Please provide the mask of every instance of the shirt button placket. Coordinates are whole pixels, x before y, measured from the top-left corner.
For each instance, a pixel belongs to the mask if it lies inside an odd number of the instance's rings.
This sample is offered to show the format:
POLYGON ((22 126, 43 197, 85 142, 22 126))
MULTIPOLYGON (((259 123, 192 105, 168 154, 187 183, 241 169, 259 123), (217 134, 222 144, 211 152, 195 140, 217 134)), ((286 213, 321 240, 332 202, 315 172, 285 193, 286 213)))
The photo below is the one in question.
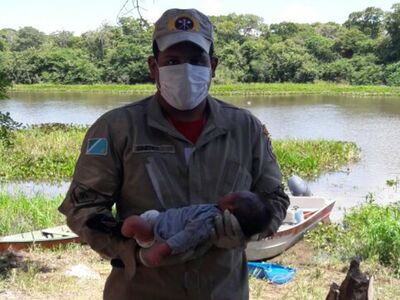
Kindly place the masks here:
POLYGON ((189 159, 188 162, 188 182, 190 203, 195 203, 197 195, 196 194, 196 177, 195 158, 195 148, 193 148, 189 159))

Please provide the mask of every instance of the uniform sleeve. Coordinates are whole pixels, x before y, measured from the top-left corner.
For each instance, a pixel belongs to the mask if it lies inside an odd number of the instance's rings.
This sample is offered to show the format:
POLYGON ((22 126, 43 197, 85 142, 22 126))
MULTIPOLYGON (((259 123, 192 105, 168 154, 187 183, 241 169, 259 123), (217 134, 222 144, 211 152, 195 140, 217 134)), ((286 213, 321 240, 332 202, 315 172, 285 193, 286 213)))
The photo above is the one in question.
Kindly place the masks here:
POLYGON ((133 276, 135 269, 135 251, 136 245, 133 239, 125 239, 115 231, 111 230, 104 230, 113 221, 115 221, 111 212, 112 207, 118 198, 118 193, 121 180, 121 162, 115 146, 116 142, 113 137, 108 124, 105 120, 101 118, 89 129, 83 142, 80 155, 76 165, 72 183, 63 202, 58 210, 66 216, 68 226, 79 236, 81 240, 87 243, 104 258, 119 258, 125 263, 125 270, 129 275, 133 276), (100 224, 102 220, 107 220, 105 224, 100 224))
POLYGON ((272 216, 264 232, 260 234, 260 237, 265 237, 271 235, 277 231, 286 215, 287 209, 290 203, 289 198, 284 191, 284 188, 282 182, 282 174, 274 153, 268 132, 265 127, 257 120, 255 123, 255 139, 253 143, 253 182, 252 191, 259 195, 260 198, 264 203, 271 216, 272 216))

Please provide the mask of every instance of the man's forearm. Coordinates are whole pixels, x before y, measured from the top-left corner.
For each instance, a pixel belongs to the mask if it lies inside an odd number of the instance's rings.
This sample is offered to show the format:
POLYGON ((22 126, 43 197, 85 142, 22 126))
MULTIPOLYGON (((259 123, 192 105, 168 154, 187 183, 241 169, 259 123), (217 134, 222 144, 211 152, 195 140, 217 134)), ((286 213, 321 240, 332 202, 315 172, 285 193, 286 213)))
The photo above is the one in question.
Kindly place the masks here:
POLYGON ((114 219, 109 208, 112 205, 101 195, 97 196, 94 192, 86 193, 78 193, 76 186, 71 186, 69 192, 58 210, 66 216, 67 224, 80 238, 82 241, 87 243, 92 249, 100 254, 104 258, 109 259, 118 258, 122 260, 125 266, 125 270, 129 276, 133 276, 136 268, 135 255, 136 242, 132 239, 127 239, 123 238, 118 229, 119 225, 114 219), (78 197, 86 197, 86 199, 81 199, 78 197))
POLYGON ((265 231, 259 235, 262 237, 269 236, 276 232, 279 228, 286 215, 287 210, 289 206, 290 202, 288 195, 283 191, 283 186, 278 186, 274 191, 270 193, 262 192, 257 193, 264 203, 267 211, 269 212, 270 218, 266 225, 265 231))

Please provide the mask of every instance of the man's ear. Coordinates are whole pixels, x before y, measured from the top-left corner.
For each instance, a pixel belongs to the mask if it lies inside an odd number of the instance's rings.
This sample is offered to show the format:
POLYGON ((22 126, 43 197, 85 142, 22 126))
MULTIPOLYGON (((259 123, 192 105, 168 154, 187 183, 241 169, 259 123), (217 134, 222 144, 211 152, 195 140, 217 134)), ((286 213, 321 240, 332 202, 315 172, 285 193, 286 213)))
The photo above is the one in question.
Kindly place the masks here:
POLYGON ((219 62, 219 59, 217 57, 213 57, 212 56, 211 61, 212 77, 215 77, 215 72, 219 62))
POLYGON ((149 56, 148 59, 148 65, 150 73, 150 78, 154 80, 156 80, 158 72, 158 69, 156 59, 154 56, 149 56))

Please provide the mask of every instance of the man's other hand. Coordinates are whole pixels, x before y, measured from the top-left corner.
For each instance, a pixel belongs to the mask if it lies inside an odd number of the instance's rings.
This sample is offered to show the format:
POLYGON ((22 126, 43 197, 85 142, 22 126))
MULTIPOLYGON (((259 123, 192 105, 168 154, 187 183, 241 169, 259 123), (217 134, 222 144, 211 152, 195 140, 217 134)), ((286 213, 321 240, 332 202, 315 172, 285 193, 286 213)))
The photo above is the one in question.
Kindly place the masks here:
POLYGON ((215 219, 215 227, 211 234, 211 240, 216 247, 229 249, 241 247, 244 247, 246 243, 246 240, 237 218, 228 210, 224 210, 223 216, 217 216, 215 219))

